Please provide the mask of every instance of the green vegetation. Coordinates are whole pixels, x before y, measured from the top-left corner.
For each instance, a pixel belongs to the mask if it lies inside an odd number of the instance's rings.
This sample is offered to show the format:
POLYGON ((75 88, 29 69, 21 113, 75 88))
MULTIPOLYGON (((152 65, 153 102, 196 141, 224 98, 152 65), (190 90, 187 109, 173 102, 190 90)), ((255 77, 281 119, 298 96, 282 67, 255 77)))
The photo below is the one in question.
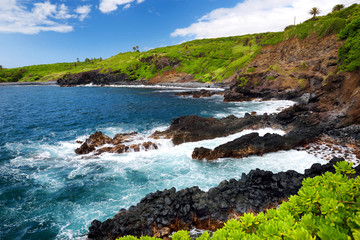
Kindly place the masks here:
POLYGON ((229 77, 239 70, 245 67, 249 62, 259 51, 262 45, 261 40, 266 34, 255 34, 250 35, 212 39, 195 40, 178 45, 159 48, 140 53, 135 46, 133 52, 129 52, 121 53, 104 60, 99 59, 89 60, 82 62, 49 64, 47 65, 37 65, 19 68, 0 70, 0 81, 6 82, 23 81, 44 81, 57 79, 62 76, 69 73, 76 73, 94 70, 99 70, 102 72, 125 73, 129 75, 131 80, 148 79, 167 70, 171 70, 171 67, 161 68, 156 64, 157 60, 166 58, 172 61, 180 62, 175 71, 190 73, 194 75, 196 79, 200 81, 221 80, 229 77))
POLYGON ((339 61, 341 65, 340 69, 348 71, 360 70, 360 10, 357 17, 355 18, 340 32, 339 37, 341 39, 346 39, 344 44, 339 50, 339 61))
MULTIPOLYGON (((316 11, 312 14, 317 20, 310 19, 301 24, 288 26, 283 32, 257 34, 211 39, 196 40, 173 46, 163 47, 140 53, 138 46, 134 46, 132 52, 121 53, 104 60, 86 58, 84 62, 76 61, 72 63, 62 63, 39 65, 8 69, 0 68, 0 82, 33 81, 42 81, 55 80, 70 73, 78 73, 93 70, 97 70, 105 73, 110 72, 114 74, 125 73, 129 75, 131 80, 148 79, 169 70, 193 74, 198 81, 221 81, 231 76, 238 71, 243 70, 248 64, 260 51, 262 46, 276 44, 288 39, 295 38, 304 39, 311 36, 319 37, 319 38, 333 34, 339 34, 339 38, 345 41, 345 45, 340 49, 339 54, 341 70, 351 71, 360 69, 360 35, 359 31, 360 15, 360 5, 356 4, 344 9, 339 5, 334 7, 334 11, 323 17, 316 17, 316 11), (175 63, 166 67, 156 63, 165 59, 175 63)), ((249 72, 254 71, 250 67, 249 72)))
POLYGON ((241 82, 237 85, 241 87, 246 85, 248 81, 248 79, 244 77, 242 77, 238 80, 241 82))
MULTIPOLYGON (((327 172, 323 175, 312 178, 308 178, 303 181, 303 185, 296 195, 291 196, 288 202, 282 203, 278 209, 271 209, 256 215, 252 213, 247 213, 238 220, 232 219, 225 223, 224 227, 216 231, 212 236, 207 232, 197 239, 202 240, 217 239, 215 240, 236 239, 258 240, 263 239, 291 239, 302 240, 325 239, 349 239, 360 240, 360 177, 352 178, 355 171, 349 163, 344 161, 336 163, 336 174, 327 172)), ((179 231, 171 237, 175 240, 187 240, 191 239, 187 231, 179 231)), ((133 240, 138 239, 131 237, 122 237, 117 240, 133 240)))

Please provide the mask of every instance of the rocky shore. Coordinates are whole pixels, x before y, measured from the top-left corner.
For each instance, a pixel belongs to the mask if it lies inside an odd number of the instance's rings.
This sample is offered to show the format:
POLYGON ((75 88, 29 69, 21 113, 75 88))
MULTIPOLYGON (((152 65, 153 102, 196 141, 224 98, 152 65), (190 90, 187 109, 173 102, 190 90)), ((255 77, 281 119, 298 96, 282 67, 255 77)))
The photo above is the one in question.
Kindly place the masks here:
MULTIPOLYGON (((256 133, 248 134, 212 149, 207 149, 199 146, 194 149, 192 158, 202 160, 214 160, 220 158, 239 158, 290 149, 307 149, 310 153, 316 150, 314 145, 321 143, 330 138, 335 147, 351 145, 352 162, 359 163, 360 133, 360 71, 338 73, 337 64, 337 51, 342 44, 335 35, 322 38, 290 39, 275 45, 265 46, 246 68, 223 81, 231 86, 223 92, 225 102, 277 99, 295 100, 297 104, 276 114, 267 114, 259 115, 255 113, 247 114, 241 118, 230 116, 221 119, 184 116, 174 119, 169 128, 164 131, 152 133, 151 138, 156 139, 166 138, 171 139, 174 145, 226 136, 248 129, 257 129, 269 127, 285 131, 285 135, 271 134, 260 136, 256 133)), ((292 171, 276 174, 257 169, 244 176, 241 180, 224 181, 217 187, 205 192, 196 187, 177 191, 173 189, 156 192, 148 195, 141 202, 127 210, 123 209, 118 214, 102 223, 94 220, 89 230, 89 239, 112 239, 129 234, 137 236, 146 235, 168 238, 170 233, 177 230, 194 228, 214 230, 219 227, 228 219, 242 214, 248 211, 261 211, 269 207, 275 206, 299 189, 304 178, 311 177, 333 170, 333 163, 339 159, 334 159, 327 165, 315 164, 303 174, 292 171)), ((128 81, 128 76, 121 74, 109 76, 94 72, 89 75, 70 75, 57 83, 63 86, 71 86, 78 83, 88 84, 90 78, 99 78, 108 85, 121 80, 128 81)), ((163 77, 159 76, 143 84, 184 82, 189 84, 192 78, 186 74, 168 71, 163 77)), ((216 93, 209 91, 195 91, 179 94, 180 96, 209 97, 216 93)), ((93 145, 92 152, 98 146, 88 139, 81 148, 88 148, 87 144, 93 145)), ((347 148, 349 152, 344 151, 341 157, 348 157, 351 151, 347 148)), ((114 147, 105 149, 115 153, 114 147)), ((113 144, 114 139, 107 141, 113 144)), ((356 169, 359 175, 359 165, 356 169)))
MULTIPOLYGON (((306 169, 304 174, 289 170, 290 171, 275 173, 258 169, 250 171, 248 174, 243 174, 241 179, 237 180, 223 181, 217 187, 211 188, 207 193, 196 187, 189 188, 178 191, 174 188, 149 194, 140 201, 136 206, 132 206, 127 210, 123 209, 111 219, 101 222, 97 220, 93 221, 89 229, 88 240, 113 240, 121 236, 131 235, 138 236, 153 236, 168 239, 170 234, 175 231, 182 229, 189 230, 193 228, 201 229, 214 230, 223 226, 224 222, 250 211, 254 212, 258 212, 275 207, 291 195, 296 194, 300 187, 304 178, 318 176, 328 171, 335 172, 333 165, 338 161, 344 160, 335 158, 327 164, 313 164, 310 169, 306 169)), ((355 169, 358 177, 360 174, 360 165, 355 169)))

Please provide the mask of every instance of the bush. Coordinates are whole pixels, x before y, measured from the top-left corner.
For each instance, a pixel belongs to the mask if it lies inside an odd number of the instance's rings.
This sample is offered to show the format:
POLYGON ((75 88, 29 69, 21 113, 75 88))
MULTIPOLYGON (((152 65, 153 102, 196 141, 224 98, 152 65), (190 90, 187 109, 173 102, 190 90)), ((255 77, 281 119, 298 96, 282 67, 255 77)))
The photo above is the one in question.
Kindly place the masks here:
POLYGON ((360 16, 352 21, 340 32, 339 37, 341 39, 346 39, 344 44, 339 50, 339 56, 340 70, 353 71, 360 70, 360 16))

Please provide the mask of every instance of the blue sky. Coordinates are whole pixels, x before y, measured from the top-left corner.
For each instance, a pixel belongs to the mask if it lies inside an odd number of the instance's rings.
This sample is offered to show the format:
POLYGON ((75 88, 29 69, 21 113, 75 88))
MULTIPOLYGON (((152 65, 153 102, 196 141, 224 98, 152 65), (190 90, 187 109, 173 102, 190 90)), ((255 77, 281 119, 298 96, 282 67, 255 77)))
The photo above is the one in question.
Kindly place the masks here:
POLYGON ((295 16, 298 23, 310 17, 308 11, 311 7, 316 6, 320 8, 322 14, 327 14, 335 4, 342 3, 346 5, 360 1, 347 0, 258 0, 95 0, 0 0, 0 65, 7 68, 38 64, 61 62, 73 62, 78 58, 83 61, 86 57, 91 58, 97 57, 107 58, 121 52, 131 51, 133 46, 138 45, 142 52, 152 48, 176 44, 197 38, 207 38, 268 31, 279 31, 288 25, 292 24, 295 16))

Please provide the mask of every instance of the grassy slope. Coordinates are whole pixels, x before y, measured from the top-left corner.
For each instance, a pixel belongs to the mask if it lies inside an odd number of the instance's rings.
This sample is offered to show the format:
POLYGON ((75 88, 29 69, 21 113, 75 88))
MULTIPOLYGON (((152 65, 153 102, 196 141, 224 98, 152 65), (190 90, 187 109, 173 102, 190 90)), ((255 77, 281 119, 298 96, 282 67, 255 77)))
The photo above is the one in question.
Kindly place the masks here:
POLYGON ((360 64, 358 58, 360 47, 360 36, 359 31, 360 13, 360 5, 354 4, 346 9, 320 17, 315 21, 310 19, 303 23, 295 26, 289 26, 282 32, 257 34, 211 39, 196 40, 173 46, 158 48, 143 53, 133 52, 121 53, 104 60, 96 59, 92 61, 76 63, 63 63, 29 66, 21 68, 4 69, 0 69, 0 82, 13 81, 42 81, 55 80, 67 73, 77 73, 92 70, 100 70, 104 72, 114 71, 127 73, 133 80, 142 79, 148 79, 166 70, 170 70, 169 67, 164 69, 157 69, 154 61, 144 61, 144 59, 151 57, 155 59, 162 57, 167 57, 173 60, 180 60, 181 62, 177 70, 178 71, 194 74, 195 78, 200 81, 206 81, 215 80, 220 81, 231 76, 237 71, 243 69, 260 50, 263 45, 275 44, 293 37, 298 37, 302 39, 315 34, 320 37, 332 34, 337 34, 347 26, 353 26, 345 33, 340 34, 341 39, 347 39, 344 48, 339 51, 341 70, 360 70, 360 64))

